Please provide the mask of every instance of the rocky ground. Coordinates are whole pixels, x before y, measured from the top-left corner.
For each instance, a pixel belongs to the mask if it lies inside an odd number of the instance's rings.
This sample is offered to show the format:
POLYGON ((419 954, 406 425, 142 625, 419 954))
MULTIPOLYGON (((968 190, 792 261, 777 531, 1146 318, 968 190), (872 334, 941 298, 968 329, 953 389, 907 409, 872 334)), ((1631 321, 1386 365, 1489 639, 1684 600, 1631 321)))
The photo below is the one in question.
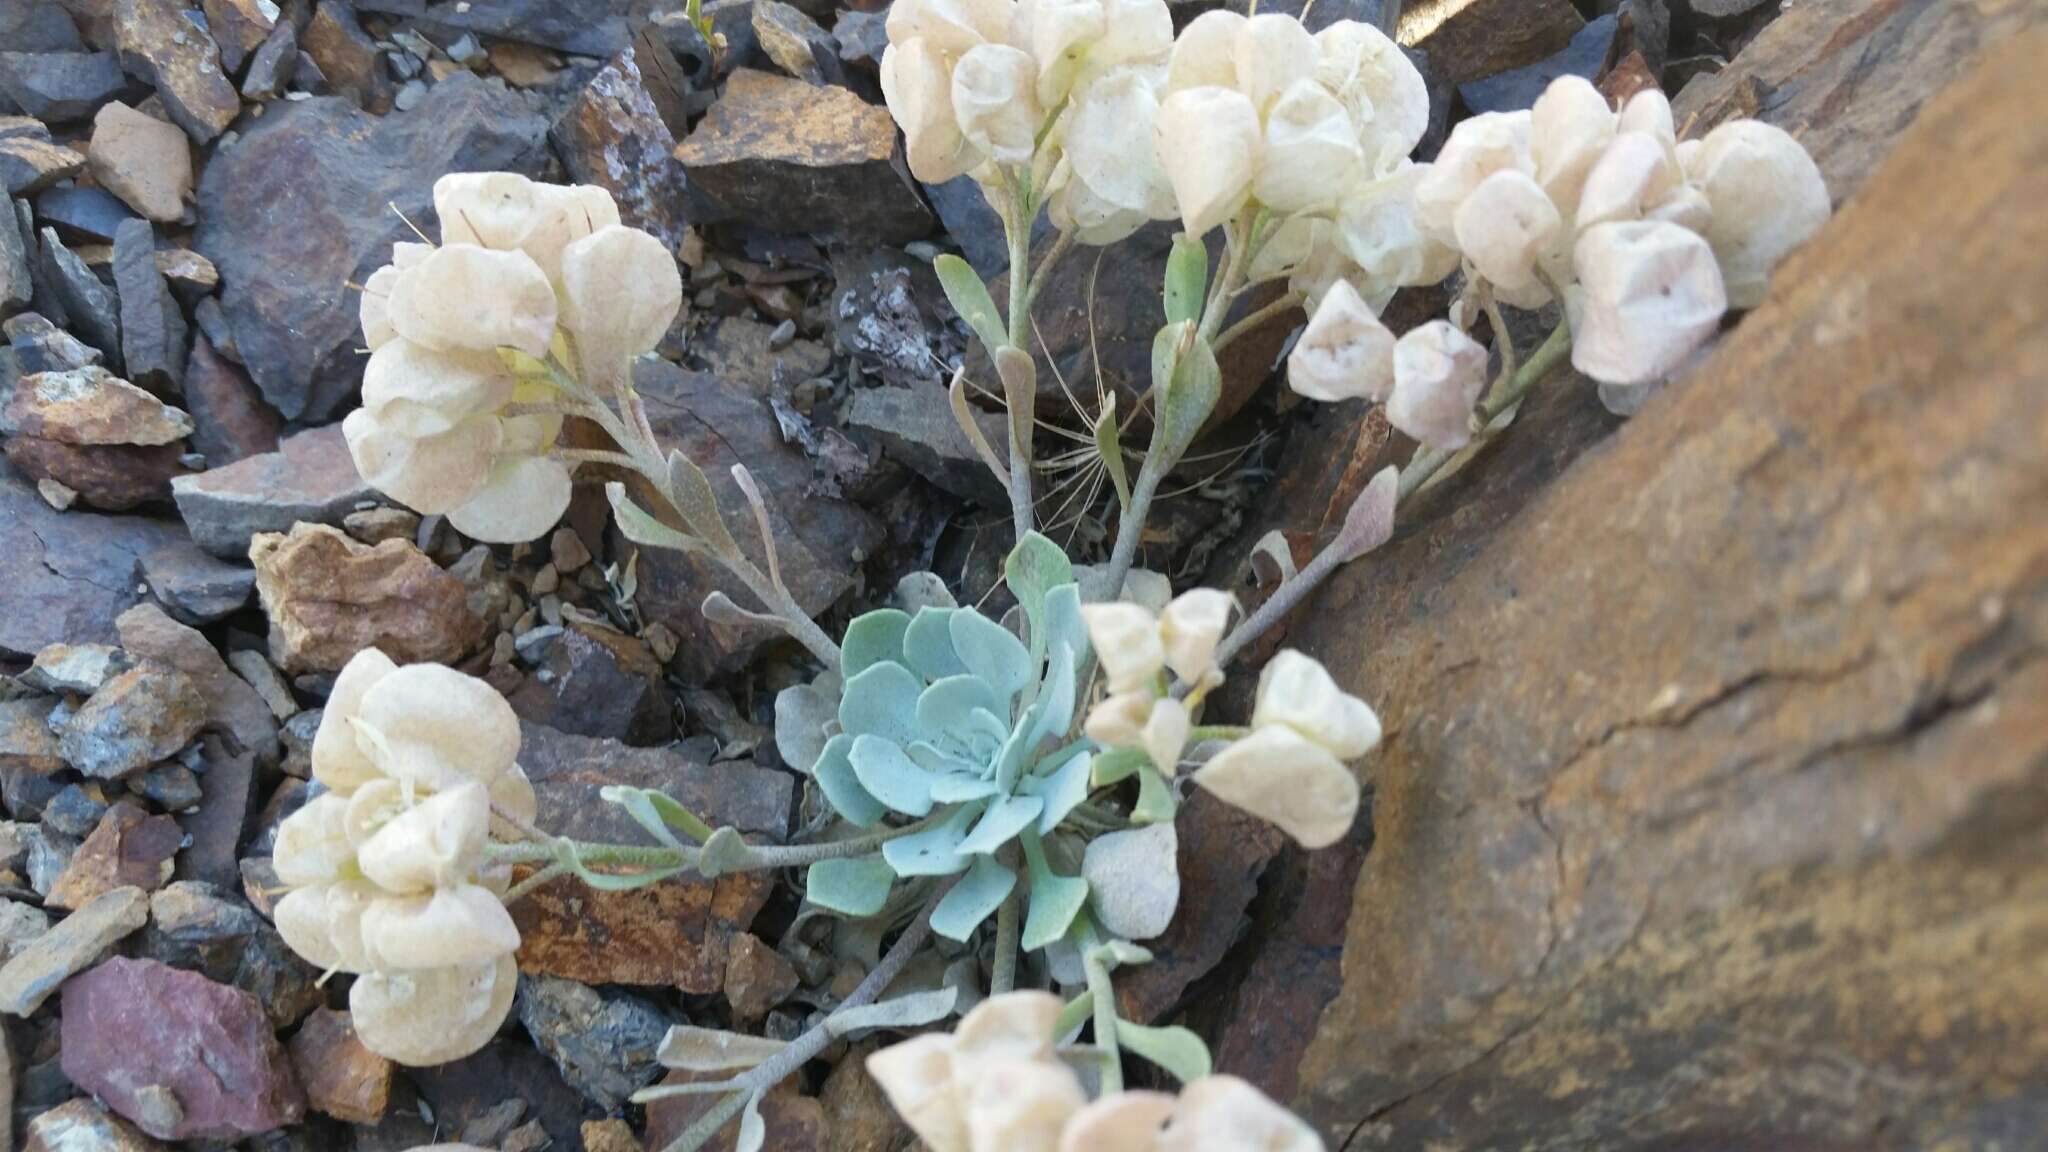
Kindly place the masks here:
MULTIPOLYGON (((774 753, 769 700, 804 671, 797 654, 708 625, 696 609, 721 578, 673 554, 636 554, 585 498, 548 540, 492 550, 381 499, 356 476, 337 427, 361 380, 353 291, 398 240, 435 227, 428 189, 445 171, 495 169, 603 186, 685 264, 687 308, 641 381, 657 431, 719 478, 743 459, 767 493, 789 585, 828 624, 870 605, 904 572, 929 567, 979 598, 1008 543, 1003 498, 946 412, 940 372, 968 352, 928 264, 943 249, 1001 273, 1001 229, 970 185, 912 182, 875 80, 885 14, 823 0, 707 3, 728 48, 720 64, 675 5, 644 0, 0 0, 0 796, 0 1099, 38 1152, 137 1152, 164 1143, 377 1151, 451 1140, 510 1151, 660 1148, 694 1113, 630 1106, 667 1026, 688 1021, 793 1036, 863 975, 806 934, 789 891, 758 875, 601 894, 558 883, 521 902, 517 1024, 477 1056, 437 1069, 396 1069, 355 1042, 339 994, 285 948, 267 919, 273 830, 308 794, 307 749, 335 671, 366 645, 483 674, 514 702, 545 828, 588 838, 635 838, 595 797, 609 783, 663 788, 708 818, 772 840, 799 820, 803 789, 774 753)), ((1431 493, 1391 547, 1309 609, 1343 625, 1296 637, 1387 718, 1374 813, 1342 850, 1310 856, 1198 793, 1182 820, 1183 908, 1154 965, 1120 989, 1132 1018, 1184 1017, 1212 1037, 1221 1066, 1309 1109, 1337 1147, 1928 1147, 2048 1148, 2048 859, 2048 681, 2048 356, 2040 332, 2047 152, 2031 70, 2048 50, 2028 4, 1957 0, 1437 0, 1400 21, 1442 109, 1425 154, 1459 115, 1526 106, 1556 74, 1586 74, 1615 96, 1660 83, 1694 132, 1748 114, 1794 129, 1822 166, 1843 215, 1696 377, 1621 428, 1583 382, 1545 390, 1503 445, 1431 493)), ((1245 545, 1276 526, 1306 555, 1364 478, 1406 449, 1355 404, 1292 410, 1264 383, 1298 316, 1232 346, 1229 397, 1145 547, 1148 566, 1260 594, 1245 545)), ((1044 420, 1081 427, 1111 391, 1131 410, 1144 384, 1168 229, 1100 261, 1070 257, 1039 302, 1044 420)), ((770 1148, 887 1150, 909 1143, 847 1052, 769 1097, 770 1148)), ((1057 461, 1043 520, 1080 556, 1100 549, 1113 498, 1101 476, 1057 461)), ((1316 0, 1309 23, 1381 16, 1374 0, 1316 0)), ((1442 302, 1417 293, 1389 314, 1409 324, 1442 302)))

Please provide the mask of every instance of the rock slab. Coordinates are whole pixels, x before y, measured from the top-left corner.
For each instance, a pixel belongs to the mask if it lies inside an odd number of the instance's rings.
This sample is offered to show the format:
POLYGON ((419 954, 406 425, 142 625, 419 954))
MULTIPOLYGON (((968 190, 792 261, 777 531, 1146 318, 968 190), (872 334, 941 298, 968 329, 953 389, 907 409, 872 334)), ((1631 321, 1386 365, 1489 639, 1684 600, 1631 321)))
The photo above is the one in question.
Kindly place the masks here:
MULTIPOLYGON (((1485 1146, 1598 1150, 1652 1146, 1969 1147, 2041 1129, 2048 1026, 2041 961, 2048 928, 2048 526, 2044 508, 2048 271, 2034 255, 2048 245, 2048 123, 2030 114, 2048 36, 2006 5, 1814 5, 1809 45, 1847 43, 1840 61, 1801 69, 1820 92, 1841 76, 1891 110, 1910 85, 1882 80, 1897 60, 1857 46, 1857 32, 1940 52, 1928 30, 1962 21, 1989 47, 1981 64, 1924 109, 1891 156, 1821 236, 1783 265, 1770 295, 1687 380, 1656 397, 1606 444, 1561 471, 1542 444, 1597 429, 1583 381, 1557 381, 1491 464, 1435 495, 1484 512, 1425 518, 1362 572, 1340 574, 1311 610, 1351 625, 1317 630, 1305 646, 1382 709, 1390 736, 1377 761, 1376 838, 1352 899, 1340 993, 1322 1014, 1301 1072, 1300 1097, 1327 1134, 1354 1147, 1485 1146)), ((1868 120, 1830 136, 1870 138, 1868 120)))
POLYGON ((149 895, 138 888, 125 888, 109 892, 60 921, 57 925, 16 952, 0 969, 0 1012, 21 1016, 32 1015, 68 978, 92 965, 112 944, 145 925, 149 916, 149 895))
POLYGON ((269 642, 272 661, 288 674, 313 671, 338 672, 356 652, 376 646, 400 663, 454 663, 481 643, 486 623, 468 604, 468 591, 459 579, 438 567, 410 541, 394 539, 369 547, 326 525, 299 524, 287 534, 260 534, 249 551, 257 572, 257 591, 271 622, 269 642))
POLYGON ((357 471, 338 424, 297 433, 281 441, 274 450, 172 481, 172 495, 196 542, 203 549, 226 560, 247 561, 251 540, 258 534, 287 532, 300 522, 336 525, 360 504, 376 499, 376 493, 357 471))
POLYGON ((277 1129, 304 1116, 304 1097, 286 1054, 273 1035, 262 1005, 251 994, 154 961, 115 957, 66 984, 62 997, 62 1065, 66 1075, 152 1136, 167 1140, 207 1139, 232 1140, 277 1129))

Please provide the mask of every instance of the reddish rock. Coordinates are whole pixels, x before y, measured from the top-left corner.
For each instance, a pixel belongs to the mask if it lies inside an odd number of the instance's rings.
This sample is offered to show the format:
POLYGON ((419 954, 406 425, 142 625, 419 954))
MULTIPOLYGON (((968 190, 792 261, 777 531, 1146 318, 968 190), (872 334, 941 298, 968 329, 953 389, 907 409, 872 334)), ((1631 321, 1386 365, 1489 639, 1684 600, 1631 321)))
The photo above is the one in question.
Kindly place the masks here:
POLYGON ((376 646, 400 663, 455 663, 481 643, 486 624, 468 604, 468 591, 459 579, 438 567, 410 541, 388 540, 374 547, 363 545, 327 525, 298 524, 289 535, 263 534, 253 540, 249 556, 257 571, 257 591, 272 624, 269 640, 271 660, 285 672, 339 671, 358 651, 376 646))
POLYGON ((374 1125, 383 1119, 389 1103, 394 1067, 391 1061, 367 1049, 358 1038, 347 1012, 322 1007, 307 1018, 289 1044, 290 1056, 312 1109, 348 1123, 374 1125))
POLYGON ((170 445, 193 433, 191 416, 96 365, 67 371, 43 372, 22 377, 7 403, 4 415, 16 433, 79 446, 112 445, 170 445))
POLYGON ((232 1140, 274 1130, 303 1118, 304 1094, 258 1000, 248 993, 154 961, 116 957, 66 983, 61 993, 61 1050, 64 1075, 153 1136, 168 1140, 232 1140))
POLYGON ((78 848, 45 899, 46 907, 68 910, 77 909, 115 889, 131 887, 153 892, 169 881, 183 833, 175 818, 167 815, 148 815, 135 803, 124 800, 109 808, 93 831, 78 848))
POLYGON ((376 41, 362 28, 353 8, 343 0, 322 0, 299 38, 300 47, 313 61, 336 91, 350 95, 370 113, 389 112, 393 101, 392 83, 382 66, 376 41))
POLYGON ((127 511, 151 504, 168 504, 173 479, 193 472, 183 461, 182 447, 175 445, 144 447, 116 445, 81 447, 32 436, 17 436, 0 446, 10 464, 23 475, 38 482, 56 482, 75 493, 84 506, 111 512, 127 511))
POLYGON ((149 1138, 123 1119, 110 1114, 89 1099, 72 1099, 36 1117, 28 1125, 25 1152, 164 1152, 165 1146, 149 1138))
POLYGON ((744 933, 733 940, 724 980, 724 994, 736 1017, 743 1020, 758 1020, 795 991, 799 984, 798 975, 790 963, 756 935, 744 933))
POLYGON ((265 403, 244 369, 220 355, 203 335, 194 340, 186 371, 184 402, 195 426, 189 440, 193 449, 206 456, 209 469, 218 469, 246 458, 277 451, 284 422, 281 416, 265 403))

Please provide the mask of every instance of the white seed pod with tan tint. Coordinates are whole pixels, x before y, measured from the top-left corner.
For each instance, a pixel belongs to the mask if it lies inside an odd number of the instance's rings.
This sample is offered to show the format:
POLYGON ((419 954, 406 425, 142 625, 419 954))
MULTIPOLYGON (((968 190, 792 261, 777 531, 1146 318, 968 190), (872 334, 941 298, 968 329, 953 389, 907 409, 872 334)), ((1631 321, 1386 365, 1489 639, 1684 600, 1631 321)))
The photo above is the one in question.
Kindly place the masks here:
POLYGON ((397 277, 386 302, 387 320, 398 336, 435 349, 488 351, 508 346, 538 358, 547 355, 557 319, 557 296, 544 270, 523 252, 496 250, 470 245, 446 245, 397 277))
POLYGON ((1154 136, 1159 109, 1156 76, 1141 68, 1118 69, 1078 89, 1062 122, 1065 178, 1057 206, 1080 230, 1083 243, 1100 244, 1122 238, 1149 220, 1173 218, 1177 213, 1173 188, 1155 153, 1154 136))
POLYGON ((1382 401, 1393 388, 1393 351, 1397 340, 1348 282, 1338 280, 1326 292, 1287 360, 1288 386, 1298 394, 1316 401, 1332 402, 1361 397, 1382 401))
POLYGON ((890 7, 886 20, 886 30, 891 43, 900 44, 913 38, 924 39, 940 52, 957 57, 979 43, 1007 41, 1017 6, 1010 0, 906 0, 890 7))
POLYGON ((477 963, 516 951, 520 938, 507 910, 494 894, 475 884, 462 884, 408 896, 388 896, 374 901, 362 912, 361 927, 363 942, 374 971, 385 972, 436 968, 477 963))
POLYGON ((561 255, 561 325, 573 338, 581 383, 604 394, 617 393, 628 380, 632 361, 656 348, 674 321, 681 304, 682 284, 675 258, 661 241, 645 231, 615 225, 598 231, 567 246, 561 255))
POLYGON ((970 1144, 964 1096, 954 1081, 952 1058, 954 1037, 941 1033, 925 1033, 878 1050, 867 1057, 865 1066, 898 1115, 933 1152, 969 1152, 970 1144))
POLYGON ((573 481, 567 466, 555 459, 531 454, 532 448, 520 451, 501 451, 485 477, 484 483, 468 500, 447 512, 449 523, 469 538, 486 543, 520 543, 534 540, 547 533, 565 513, 573 493, 573 481))
POLYGON ((1037 66, 1036 97, 1040 107, 1053 107, 1104 74, 1132 62, 1163 63, 1173 46, 1173 18, 1164 0, 1022 0, 1017 4, 1012 41, 1029 52, 1037 66))
POLYGON ((1510 293, 1541 288, 1536 275, 1539 259, 1557 242, 1564 223, 1551 199, 1534 179, 1519 170, 1501 170, 1481 181, 1453 216, 1457 245, 1481 277, 1510 293))
POLYGON ((1089 883, 1089 903, 1100 925, 1110 934, 1128 940, 1145 940, 1161 935, 1169 928, 1181 894, 1177 863, 1178 838, 1171 820, 1105 833, 1090 840, 1084 852, 1080 875, 1089 883))
POLYGON ((1221 800, 1275 825, 1307 848, 1319 848, 1334 843, 1347 833, 1356 814, 1359 788, 1349 769, 1325 748, 1287 727, 1277 725, 1258 729, 1218 753, 1191 775, 1194 782, 1221 800))
POLYGON ((1587 230, 1577 241, 1573 258, 1585 292, 1573 332, 1572 364, 1590 377, 1611 384, 1642 384, 1668 374, 1713 333, 1726 309, 1725 290, 1713 252, 1704 238, 1678 225, 1653 221, 1603 224, 1587 230))
POLYGON ((1318 56, 1315 78, 1346 107, 1354 123, 1368 177, 1382 177, 1401 167, 1428 129, 1429 111, 1427 84, 1414 64, 1392 39, 1372 25, 1352 20, 1338 20, 1315 34, 1318 56))
POLYGON ((1413 191, 1418 221, 1424 231, 1449 244, 1455 240, 1455 216, 1458 208, 1482 180, 1501 170, 1533 172, 1530 156, 1530 112, 1524 111, 1503 113, 1489 112, 1470 117, 1456 126, 1432 163, 1427 165, 1415 183, 1413 191))
POLYGON ((1681 177, 1676 164, 1663 143, 1645 132, 1619 132, 1587 175, 1579 202, 1576 223, 1581 230, 1601 223, 1640 219, 1680 189, 1681 177))
POLYGON ((278 827, 272 859, 273 867, 282 883, 293 886, 322 884, 334 881, 346 871, 356 852, 346 833, 347 797, 332 793, 324 793, 315 797, 283 820, 278 827))
POLYGON ((1165 696, 1154 703, 1140 732, 1140 742, 1156 770, 1169 778, 1175 775, 1192 727, 1192 721, 1186 705, 1177 699, 1165 696))
POLYGON ((1279 13, 1263 13, 1250 16, 1235 32, 1233 51, 1235 70, 1235 89, 1249 99, 1263 120, 1281 97, 1300 77, 1314 77, 1320 64, 1320 50, 1314 38, 1297 17, 1279 13))
POLYGON ((1582 76, 1567 75, 1552 82, 1531 108, 1530 149, 1535 177, 1564 219, 1573 220, 1577 215, 1580 195, 1588 175, 1615 136, 1617 117, 1603 94, 1582 76))
POLYGON ((1215 652, 1229 623, 1234 603, 1229 595, 1217 589, 1197 588, 1180 594, 1159 615, 1159 631, 1166 665, 1178 678, 1191 684, 1201 681, 1213 670, 1215 652))
POLYGON ((1421 229, 1413 190, 1428 166, 1404 162, 1384 177, 1352 187, 1339 202, 1332 242, 1359 268, 1362 279, 1377 291, 1359 293, 1369 301, 1375 295, 1389 297, 1399 287, 1437 284, 1459 268, 1459 254, 1454 248, 1421 229))
POLYGON ((1199 237, 1233 217, 1248 199, 1257 170, 1263 135, 1258 112, 1251 100, 1233 88, 1199 87, 1170 92, 1161 102, 1156 124, 1156 155, 1174 191, 1186 232, 1199 237))
POLYGON ((1320 745, 1341 760, 1355 760, 1380 743, 1382 725, 1367 702, 1342 690, 1321 663, 1295 650, 1286 649, 1277 654, 1262 671, 1252 721, 1253 728, 1283 725, 1320 745))
POLYGON ((338 673, 330 692, 311 746, 309 758, 313 780, 332 791, 348 795, 363 785, 386 777, 373 756, 374 744, 359 739, 355 724, 364 697, 375 684, 400 667, 379 649, 371 646, 356 653, 338 673))
POLYGON ((969 50, 956 62, 952 75, 952 105, 964 139, 981 154, 1000 164, 1028 164, 1035 152, 1035 138, 1043 117, 1036 95, 1037 64, 1029 53, 1005 44, 981 44, 969 50))
POLYGON ((1156 1137, 1155 1152, 1243 1152, 1252 1148, 1264 1152, 1324 1152, 1324 1143, 1306 1123, 1246 1082, 1233 1076, 1213 1075, 1184 1085, 1170 1119, 1156 1137))
POLYGON ((343 435, 360 476, 374 488, 424 515, 444 514, 473 497, 485 482, 502 444, 502 430, 496 419, 469 419, 438 435, 419 436, 385 423, 373 409, 358 408, 343 419, 343 435))
MULTIPOLYGON (((888 110, 904 133, 906 158, 913 175, 925 183, 941 183, 968 172, 980 159, 961 133, 952 103, 952 79, 948 59, 934 43, 923 38, 897 39, 893 32, 880 64, 880 82, 888 110)), ((889 26, 896 27, 893 7, 889 26)))
POLYGON ((1446 320, 1434 320, 1409 331, 1396 342, 1394 353, 1394 386, 1385 406, 1388 420, 1397 429, 1422 444, 1445 449, 1457 449, 1470 441, 1473 406, 1486 386, 1487 350, 1446 320))
POLYGON ((1281 215, 1332 206, 1340 195, 1365 174, 1366 166, 1349 113, 1341 102, 1313 79, 1301 79, 1288 86, 1266 114, 1263 143, 1252 188, 1254 198, 1281 215))
POLYGON ((365 347, 374 352, 395 337, 396 333, 390 324, 387 311, 388 297, 399 273, 395 266, 387 264, 380 267, 364 280, 359 293, 358 316, 365 347))
POLYGON ((495 351, 454 350, 440 352, 401 338, 385 342, 366 362, 361 406, 373 414, 381 427, 406 436, 425 437, 447 433, 472 416, 494 412, 512 399, 517 382, 495 351))
POLYGON ((1070 1119, 1087 1104, 1087 1097, 1074 1071, 1058 1061, 1018 1060, 996 1065, 975 1081, 968 1095, 967 1117, 971 1152, 1057 1152, 1061 1135, 1070 1119))
POLYGON ((1054 1028, 1065 1003, 1058 997, 1042 991, 1016 991, 988 997, 963 1016, 953 1032, 952 1064, 954 1081, 965 1086, 978 1082, 993 1067, 1015 1061, 1047 1061, 1054 1058, 1054 1028))
POLYGON ((469 965, 410 972, 364 974, 356 979, 349 996, 351 1022, 358 1037, 369 1050, 404 1065, 426 1068, 469 1056, 490 1042, 511 1012, 518 983, 517 965, 509 954, 469 965))
POLYGON ((1083 605, 1081 609, 1095 653, 1112 693, 1123 694, 1148 689, 1166 664, 1156 616, 1141 606, 1124 602, 1083 605))
POLYGON ((1793 137, 1777 127, 1753 120, 1735 120, 1716 127, 1693 149, 1685 150, 1686 172, 1709 204, 1711 219, 1705 233, 1720 266, 1731 307, 1752 308, 1761 302, 1771 271, 1788 252, 1809 240, 1830 219, 1831 203, 1824 179, 1810 155, 1793 137))
POLYGON ((391 778, 437 792, 474 781, 488 786, 514 765, 520 743, 519 720, 507 702, 485 681, 437 664, 412 664, 385 673, 364 691, 353 714, 359 739, 367 741, 373 761, 391 778))
POLYGON ((431 796, 385 821, 358 849, 358 862, 364 876, 389 892, 405 894, 458 885, 473 877, 481 864, 490 818, 488 794, 482 784, 470 783, 431 796))
POLYGON ((1640 132, 1646 134, 1663 146, 1675 164, 1677 140, 1673 110, 1669 100, 1660 89, 1646 88, 1632 95, 1623 105, 1617 117, 1616 128, 1617 135, 1626 132, 1640 132))
POLYGON ((1128 1090, 1099 1098, 1074 1115, 1062 1133, 1059 1152, 1153 1152, 1157 1135, 1177 1104, 1176 1096, 1154 1091, 1128 1090))
POLYGON ((1107 695, 1089 711, 1084 725, 1085 735, 1106 747, 1142 747, 1144 727, 1151 714, 1155 699, 1150 690, 1107 695))
POLYGON ((598 230, 621 222, 616 203, 607 190, 593 185, 565 186, 535 182, 513 172, 451 173, 435 181, 434 198, 444 244, 470 244, 492 249, 525 252, 552 282, 559 279, 560 257, 567 245, 598 230))
POLYGON ((1234 88, 1237 82, 1236 47, 1237 37, 1248 19, 1244 15, 1225 9, 1213 9, 1197 16, 1184 27, 1174 41, 1168 63, 1167 88, 1171 90, 1205 87, 1234 88))
POLYGON ((365 881, 352 880, 293 889, 280 898, 273 910, 273 919, 281 937, 292 950, 320 969, 356 973, 371 970, 371 959, 362 939, 361 920, 364 910, 379 897, 377 888, 365 881))

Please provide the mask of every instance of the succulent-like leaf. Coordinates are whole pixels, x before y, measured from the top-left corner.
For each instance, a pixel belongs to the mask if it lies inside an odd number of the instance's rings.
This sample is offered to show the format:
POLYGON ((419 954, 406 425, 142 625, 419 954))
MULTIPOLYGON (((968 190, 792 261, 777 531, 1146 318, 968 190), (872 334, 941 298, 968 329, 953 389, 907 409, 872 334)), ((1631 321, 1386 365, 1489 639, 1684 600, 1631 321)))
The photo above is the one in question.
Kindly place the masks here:
POLYGON ((1017 878, 1013 871, 990 856, 981 856, 976 859, 967 872, 941 900, 931 916, 931 927, 934 932, 949 939, 964 942, 987 917, 995 912, 1016 886, 1017 878))
POLYGON ((990 713, 1006 706, 984 680, 972 675, 958 675, 935 681, 920 695, 917 707, 917 721, 927 732, 965 735, 971 713, 978 709, 990 713))
MULTIPOLYGON (((951 1014, 958 999, 957 988, 944 987, 934 990, 911 993, 875 1003, 836 1010, 825 1021, 826 1032, 835 1037, 845 1037, 877 1029, 907 1030, 933 1023, 951 1014)), ((939 916, 935 910, 933 918, 935 928, 939 916)))
POLYGON ((1007 344, 1007 333, 999 312, 986 286, 968 262, 956 255, 944 254, 933 260, 933 268, 952 308, 969 326, 990 352, 1007 344))
POLYGON ((1167 460, 1178 460, 1195 438, 1216 406, 1221 394, 1220 370, 1212 346, 1188 325, 1179 324, 1163 327, 1154 342, 1153 359, 1155 397, 1162 426, 1160 448, 1167 460))
POLYGON ((959 852, 990 856, 1013 839, 1019 832, 1035 824, 1044 807, 1044 801, 1038 797, 1011 795, 992 803, 974 828, 958 847, 959 852))
POLYGON ((1185 1026, 1151 1027, 1120 1020, 1115 1028, 1118 1044, 1164 1069, 1183 1083, 1189 1083, 1207 1077, 1212 1070, 1211 1056, 1202 1040, 1185 1026))
POLYGON ((808 867, 806 878, 806 896, 814 905, 851 917, 868 917, 880 913, 898 874, 880 855, 858 857, 816 861, 808 867))
POLYGON ((1026 856, 1031 886, 1027 913, 1019 943, 1025 950, 1037 950, 1064 936, 1086 903, 1089 888, 1086 881, 1078 877, 1064 877, 1053 873, 1045 857, 1039 836, 1034 830, 1026 829, 1020 837, 1026 856))
POLYGON ((850 758, 856 778, 868 793, 894 811, 919 817, 929 814, 933 806, 931 791, 936 776, 912 761, 898 744, 874 735, 859 735, 854 738, 850 758))
POLYGON ((1030 468, 1034 445, 1036 397, 1036 365, 1028 354, 1016 347, 993 348, 992 355, 1004 392, 1011 438, 1010 467, 1030 468))
POLYGON ((983 776, 960 772, 952 772, 938 777, 933 783, 932 794, 935 803, 942 804, 962 803, 990 798, 999 794, 999 790, 995 782, 983 776))
POLYGON ((950 626, 954 648, 968 672, 986 682, 1006 705, 1032 680, 1036 672, 1025 644, 999 624, 978 612, 960 611, 953 615, 950 626))
POLYGON ((1048 773, 1029 776, 1020 781, 1018 789, 1021 793, 1040 797, 1045 803, 1037 826, 1041 836, 1050 834, 1088 795, 1093 761, 1097 758, 1084 749, 1077 749, 1048 773))
POLYGON ((892 606, 914 614, 926 607, 947 608, 958 608, 957 600, 940 576, 930 571, 919 571, 906 574, 898 580, 891 598, 892 606))
POLYGON ((1064 737, 1074 722, 1077 691, 1077 658, 1069 643, 1062 639, 1055 642, 1051 648, 1044 681, 1027 718, 1025 750, 1027 756, 1045 740, 1064 737))
POLYGON ((949 405, 956 423, 976 453, 1005 489, 1010 485, 1010 473, 1002 458, 990 443, 979 423, 968 394, 965 372, 963 368, 955 372, 948 389, 949 405))
POLYGON ((695 1072, 715 1072, 751 1068, 769 1059, 785 1047, 785 1042, 746 1034, 688 1025, 671 1026, 657 1050, 657 1061, 665 1067, 695 1072))
POLYGON ((1206 298, 1209 259, 1206 246, 1200 238, 1180 233, 1174 239, 1167 263, 1163 289, 1166 320, 1170 324, 1198 320, 1203 310, 1206 298))
POLYGON ((955 775, 981 777, 986 766, 962 755, 953 748, 943 748, 929 741, 917 741, 908 746, 906 750, 914 762, 940 776, 951 776, 955 775))
POLYGON ((907 744, 923 735, 916 718, 917 700, 924 687, 917 676, 900 663, 880 663, 847 680, 841 699, 839 714, 842 731, 850 735, 874 735, 899 744, 907 744))
POLYGON ((644 829, 665 846, 679 848, 683 846, 672 833, 670 829, 679 830, 701 845, 713 835, 713 829, 671 797, 657 790, 611 785, 600 789, 600 799, 619 805, 644 829))
POLYGON ((903 663, 904 636, 911 621, 910 614, 897 609, 885 608, 864 613, 849 623, 842 641, 842 674, 850 679, 879 662, 903 663))
POLYGON ((628 891, 650 886, 684 871, 683 865, 623 873, 606 873, 593 871, 583 863, 573 841, 563 840, 557 842, 562 846, 563 860, 570 871, 581 882, 592 889, 602 891, 628 891))
POLYGON ((1092 760, 1091 786, 1095 788, 1108 787, 1128 778, 1141 768, 1149 765, 1149 758, 1142 748, 1132 747, 1109 748, 1092 760))
POLYGON ((1168 823, 1174 819, 1177 809, 1177 802, 1171 786, 1148 761, 1138 769, 1140 785, 1139 797, 1129 817, 1134 824, 1168 823))
POLYGON ((767 1131, 765 1121, 760 1112, 760 1103, 766 1093, 766 1088, 752 1092, 748 1097, 739 1120, 739 1129, 735 1141, 734 1152, 761 1152, 765 1145, 767 1131))
POLYGON ((982 808, 981 804, 964 804, 953 810, 939 823, 915 833, 891 840, 883 846, 883 857, 899 876, 950 875, 965 870, 975 858, 959 853, 958 846, 982 808))
POLYGON ((930 682, 967 673, 967 668, 956 653, 951 632, 951 619, 961 609, 925 607, 914 615, 903 640, 905 663, 930 682))
POLYGON ((881 821, 887 813, 887 808, 861 785, 851 762, 851 753, 855 738, 845 733, 829 739, 814 765, 813 774, 830 805, 841 817, 861 828, 872 827, 881 821))
POLYGON ((689 531, 713 551, 728 558, 741 556, 739 547, 721 517, 712 487, 702 470, 680 450, 671 451, 667 460, 669 494, 689 531))
POLYGON ((724 826, 715 830, 705 839, 698 852, 694 870, 705 879, 711 879, 741 869, 752 857, 752 849, 732 826, 724 826))
POLYGON ((774 706, 774 733, 777 750, 786 764, 798 773, 810 774, 832 734, 831 726, 837 723, 838 699, 827 695, 817 684, 795 684, 777 693, 774 706))

